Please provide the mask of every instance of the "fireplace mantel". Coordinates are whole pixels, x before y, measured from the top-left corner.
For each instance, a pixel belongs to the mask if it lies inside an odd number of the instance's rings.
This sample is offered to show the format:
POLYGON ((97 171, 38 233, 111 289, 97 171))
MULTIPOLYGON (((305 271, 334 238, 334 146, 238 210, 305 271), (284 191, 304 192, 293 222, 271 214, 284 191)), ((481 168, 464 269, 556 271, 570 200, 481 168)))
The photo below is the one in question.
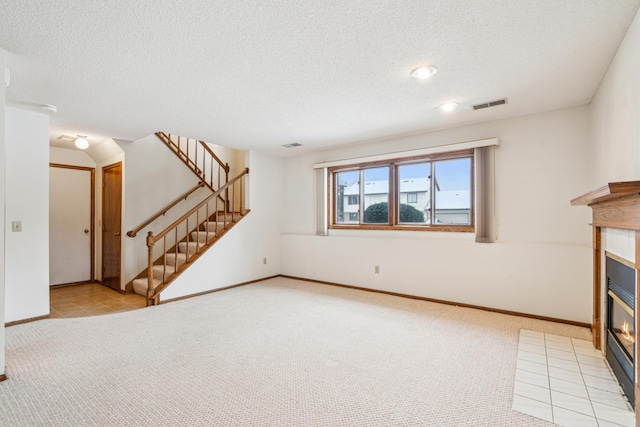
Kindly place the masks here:
POLYGON ((571 200, 571 205, 590 205, 610 200, 615 198, 624 197, 633 194, 640 195, 640 181, 628 181, 626 182, 613 182, 571 200))
MULTIPOLYGON (((601 277, 603 257, 602 238, 602 228, 622 229, 635 231, 635 250, 636 288, 635 293, 638 299, 640 291, 640 181, 628 181, 626 182, 613 182, 571 200, 571 205, 585 205, 592 208, 593 244, 593 317, 592 326, 593 342, 596 348, 601 349, 602 307, 602 281, 601 277)), ((634 386, 635 390, 636 409, 640 408, 640 388, 638 382, 638 369, 640 365, 637 361, 639 354, 636 343, 635 382, 634 386)), ((635 316, 636 326, 635 331, 640 331, 640 318, 637 307, 635 316)), ((636 410, 636 425, 640 425, 640 411, 636 410)))
POLYGON ((593 208, 593 226, 640 230, 640 181, 629 181, 627 182, 616 182, 610 183, 602 187, 571 200, 571 205, 587 205, 593 208))

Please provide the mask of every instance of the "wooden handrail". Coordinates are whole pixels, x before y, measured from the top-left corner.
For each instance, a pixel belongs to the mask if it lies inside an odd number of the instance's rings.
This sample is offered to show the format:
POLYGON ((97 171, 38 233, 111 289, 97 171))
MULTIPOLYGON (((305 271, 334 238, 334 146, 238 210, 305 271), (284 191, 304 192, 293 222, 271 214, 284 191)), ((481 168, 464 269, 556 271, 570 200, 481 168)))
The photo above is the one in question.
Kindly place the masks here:
POLYGON ((127 232, 127 236, 132 237, 136 237, 137 233, 153 222, 154 220, 167 213, 166 212, 170 209, 177 205, 180 201, 186 200, 187 197, 200 188, 205 186, 204 182, 201 181, 200 183, 170 203, 147 220, 143 223, 137 227, 132 230, 127 232))
MULTIPOLYGON (((178 141, 176 142, 172 139, 172 135, 168 133, 159 131, 155 133, 177 156, 194 174, 204 181, 206 186, 210 188, 213 192, 217 190, 213 186, 213 160, 217 163, 220 169, 224 171, 224 177, 225 183, 228 182, 230 167, 228 163, 226 164, 220 159, 204 141, 194 139, 186 138, 186 151, 182 149, 181 138, 178 134, 178 141), (189 152, 190 142, 196 143, 193 156, 189 152), (199 150, 197 144, 202 147, 202 152, 201 166, 198 157, 199 150), (206 165, 211 159, 211 167, 210 169, 206 165), (207 170, 209 170, 209 174, 207 174, 207 170)), ((218 172, 218 185, 220 185, 220 175, 218 172)))
POLYGON ((206 204, 213 199, 218 197, 222 192, 226 190, 245 175, 249 173, 249 168, 245 168, 245 170, 227 183, 185 214, 161 232, 154 236, 150 234, 147 238, 147 244, 149 247, 153 246, 156 242, 167 234, 206 204))
POLYGON ((228 164, 224 164, 211 149, 212 148, 208 147, 207 143, 201 140, 197 140, 203 147, 217 162, 228 174, 230 168, 228 164))

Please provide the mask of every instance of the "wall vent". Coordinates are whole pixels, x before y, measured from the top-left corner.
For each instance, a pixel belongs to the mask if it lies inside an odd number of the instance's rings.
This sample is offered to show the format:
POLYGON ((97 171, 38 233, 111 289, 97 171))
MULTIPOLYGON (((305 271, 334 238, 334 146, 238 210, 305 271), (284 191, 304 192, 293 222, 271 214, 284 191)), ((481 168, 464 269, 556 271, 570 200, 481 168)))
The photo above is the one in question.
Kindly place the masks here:
POLYGON ((286 148, 292 148, 302 146, 302 144, 295 142, 297 143, 283 144, 285 145, 281 145, 286 148))
POLYGON ((507 104, 508 101, 506 97, 503 99, 497 100, 489 102, 478 104, 472 106, 473 110, 477 110, 507 104))

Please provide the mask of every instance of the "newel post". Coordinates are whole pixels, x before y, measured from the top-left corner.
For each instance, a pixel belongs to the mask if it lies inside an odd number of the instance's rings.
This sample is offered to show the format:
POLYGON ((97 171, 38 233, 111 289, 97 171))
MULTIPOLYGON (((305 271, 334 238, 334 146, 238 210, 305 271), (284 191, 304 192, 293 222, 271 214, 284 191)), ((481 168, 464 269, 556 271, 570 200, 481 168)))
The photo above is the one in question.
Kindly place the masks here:
MULTIPOLYGON (((229 192, 228 187, 225 191, 225 211, 226 213, 230 212, 229 199, 229 192)), ((229 181, 229 172, 230 168, 228 163, 226 163, 225 166, 225 183, 226 185, 229 181)))
POLYGON ((152 299, 152 293, 154 289, 153 286, 153 248, 155 241, 152 231, 149 231, 146 239, 146 243, 148 248, 148 283, 146 299, 146 306, 149 306, 152 299))

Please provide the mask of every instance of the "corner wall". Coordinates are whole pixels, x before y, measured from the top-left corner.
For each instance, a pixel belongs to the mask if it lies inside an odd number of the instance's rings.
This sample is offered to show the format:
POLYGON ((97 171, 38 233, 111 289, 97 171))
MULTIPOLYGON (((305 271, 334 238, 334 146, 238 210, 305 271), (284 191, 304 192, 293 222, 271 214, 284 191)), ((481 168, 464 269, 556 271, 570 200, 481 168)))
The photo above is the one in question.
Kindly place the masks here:
POLYGON ((4 321, 9 322, 49 315, 49 117, 45 114, 7 107, 5 113, 6 137, 6 185, 5 258, 5 312, 4 321), (12 232, 11 221, 22 221, 22 232, 12 232))
POLYGON ((251 151, 249 155, 248 166, 250 170, 249 177, 249 207, 252 211, 219 240, 161 294, 161 300, 167 300, 272 276, 279 274, 281 262, 280 255, 283 209, 283 166, 282 159, 251 151), (267 265, 262 262, 266 257, 267 265))
POLYGON ((156 235, 211 192, 206 189, 200 189, 195 192, 185 201, 179 204, 149 226, 139 232, 135 238, 128 237, 126 233, 145 221, 154 214, 198 183, 198 179, 156 135, 152 134, 134 142, 119 142, 120 146, 124 152, 123 177, 123 211, 121 236, 123 241, 122 287, 147 267, 147 248, 145 239, 148 231, 153 231, 156 235))
MULTIPOLYGON (((5 135, 6 131, 5 120, 6 86, 3 78, 0 83, 0 182, 0 223, 2 226, 0 229, 0 319, 5 319, 5 256, 6 252, 5 237, 5 230, 6 226, 5 217, 5 172, 6 168, 5 145, 5 135)), ((5 375, 5 331, 4 322, 0 322, 0 381, 5 375)), ((4 51, 0 49, 0 74, 4 76, 6 64, 4 51)))
POLYGON ((593 99, 590 110, 590 121, 592 170, 590 186, 583 193, 600 187, 610 182, 636 180, 640 180, 640 84, 638 78, 640 72, 640 10, 636 15, 593 99))
POLYGON ((578 107, 545 113, 457 128, 426 134, 316 153, 285 160, 284 213, 286 219, 282 241, 282 274, 418 296, 587 323, 591 321, 591 262, 589 214, 587 210, 571 207, 569 201, 584 192, 588 185, 588 107, 578 107), (498 136, 501 144, 496 150, 496 210, 498 241, 491 244, 475 243, 473 234, 458 233, 345 230, 330 230, 327 237, 315 236, 315 175, 312 168, 314 163, 413 149, 498 136), (374 265, 380 265, 380 274, 374 274, 374 265))

